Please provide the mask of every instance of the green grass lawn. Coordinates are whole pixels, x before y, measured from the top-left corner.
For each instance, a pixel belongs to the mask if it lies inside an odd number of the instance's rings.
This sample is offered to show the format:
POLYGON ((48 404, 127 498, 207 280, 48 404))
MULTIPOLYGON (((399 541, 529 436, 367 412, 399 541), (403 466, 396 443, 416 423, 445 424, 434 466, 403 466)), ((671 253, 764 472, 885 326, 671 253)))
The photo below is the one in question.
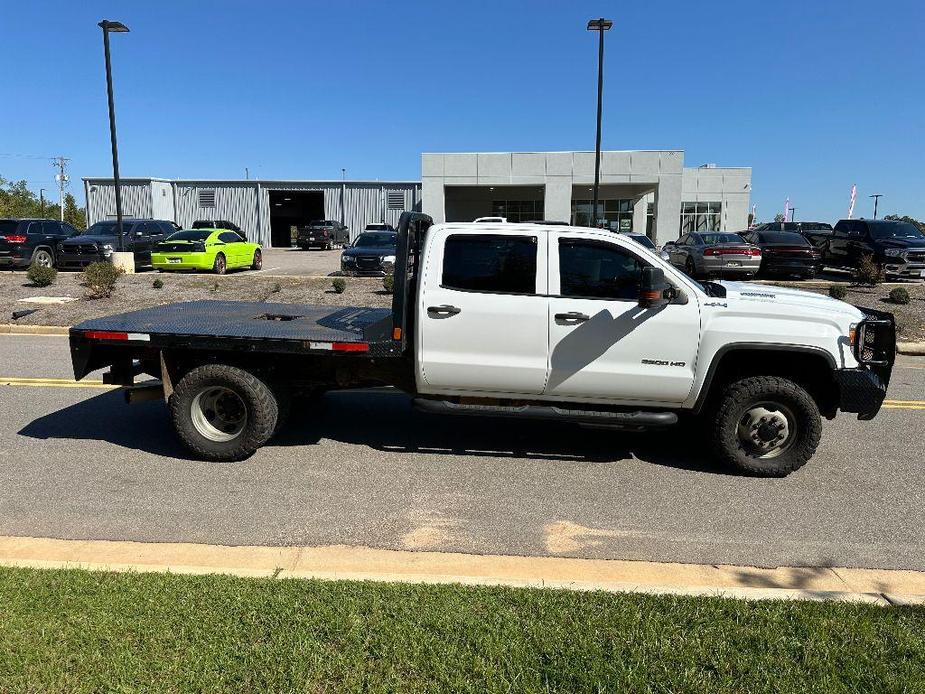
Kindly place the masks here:
POLYGON ((147 691, 286 691, 309 692, 376 691, 571 691, 746 692, 925 691, 925 608, 883 608, 839 603, 766 602, 502 588, 260 579, 0 568, 0 692, 147 691))

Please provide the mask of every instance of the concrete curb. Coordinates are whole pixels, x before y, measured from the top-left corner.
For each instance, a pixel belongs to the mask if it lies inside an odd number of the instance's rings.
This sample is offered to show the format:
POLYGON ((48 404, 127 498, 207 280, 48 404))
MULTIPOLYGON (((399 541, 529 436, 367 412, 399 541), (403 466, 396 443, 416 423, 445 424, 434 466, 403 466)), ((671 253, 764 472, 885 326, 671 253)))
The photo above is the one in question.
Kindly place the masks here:
POLYGON ((925 341, 920 342, 897 342, 897 351, 899 354, 916 356, 925 356, 925 341))
POLYGON ((0 334, 23 335, 54 336, 65 336, 69 334, 70 327, 64 326, 19 325, 13 324, 0 324, 0 334))
POLYGON ((282 547, 234 547, 196 544, 66 540, 20 537, 0 537, 0 565, 39 568, 79 568, 95 570, 180 573, 185 574, 226 574, 246 577, 427 583, 556 588, 582 591, 637 592, 655 594, 732 597, 751 600, 778 599, 858 601, 886 606, 925 604, 925 572, 823 567, 783 567, 768 569, 743 566, 704 565, 556 557, 531 557, 402 551, 346 546, 282 547))

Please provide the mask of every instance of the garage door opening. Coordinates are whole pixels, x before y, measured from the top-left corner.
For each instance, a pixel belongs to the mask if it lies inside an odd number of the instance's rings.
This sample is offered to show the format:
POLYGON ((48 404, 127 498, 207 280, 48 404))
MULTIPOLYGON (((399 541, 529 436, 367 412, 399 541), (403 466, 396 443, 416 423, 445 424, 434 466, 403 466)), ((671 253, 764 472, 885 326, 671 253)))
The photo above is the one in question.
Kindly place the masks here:
POLYGON ((324 191, 277 191, 269 190, 269 199, 271 235, 271 242, 273 247, 291 247, 295 227, 303 226, 314 220, 320 220, 324 218, 324 191))
POLYGON ((517 186, 509 185, 487 186, 454 186, 446 185, 445 190, 445 221, 472 221, 476 218, 486 216, 503 216, 510 222, 540 221, 544 219, 544 208, 545 186, 517 186))

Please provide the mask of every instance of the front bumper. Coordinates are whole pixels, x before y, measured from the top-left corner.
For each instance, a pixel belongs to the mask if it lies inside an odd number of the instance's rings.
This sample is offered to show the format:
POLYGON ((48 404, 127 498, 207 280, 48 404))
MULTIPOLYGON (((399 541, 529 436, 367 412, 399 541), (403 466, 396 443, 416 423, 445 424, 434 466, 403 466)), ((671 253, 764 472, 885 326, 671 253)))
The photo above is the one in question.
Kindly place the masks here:
POLYGON ((381 261, 377 259, 374 261, 362 258, 358 260, 347 261, 343 259, 341 261, 341 272, 346 275, 357 276, 384 276, 390 274, 394 271, 394 262, 389 262, 381 261))
POLYGON ((854 347, 854 355, 859 364, 859 368, 835 370, 834 376, 839 392, 839 409, 845 412, 857 413, 859 420, 868 420, 876 416, 883 403, 890 380, 895 357, 896 341, 895 322, 892 314, 863 307, 856 307, 866 315, 856 328, 856 343, 854 347))
POLYGON ((160 252, 152 253, 151 260, 153 268, 160 271, 198 270, 211 269, 214 263, 214 256, 205 253, 197 252, 180 253, 160 252))
POLYGON ((56 261, 56 267, 59 269, 81 269, 95 262, 109 262, 111 258, 100 253, 93 254, 87 253, 73 253, 66 250, 57 254, 56 261))

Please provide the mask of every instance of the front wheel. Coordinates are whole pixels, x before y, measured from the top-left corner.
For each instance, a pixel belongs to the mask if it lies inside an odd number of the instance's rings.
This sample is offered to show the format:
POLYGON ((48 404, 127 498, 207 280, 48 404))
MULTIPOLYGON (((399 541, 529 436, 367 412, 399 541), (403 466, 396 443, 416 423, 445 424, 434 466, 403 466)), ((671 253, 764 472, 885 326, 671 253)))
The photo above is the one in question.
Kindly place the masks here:
POLYGON ((768 477, 783 477, 804 465, 814 454, 821 437, 821 417, 816 403, 806 390, 790 380, 774 376, 754 376, 735 381, 725 388, 716 406, 713 421, 713 446, 718 459, 736 469, 753 475, 768 477))
POLYGON ((182 443, 200 459, 225 462, 238 461, 247 458, 270 439, 275 432, 279 416, 279 406, 273 390, 254 374, 236 367, 220 364, 212 364, 196 367, 180 379, 169 399, 169 407, 173 425, 182 443))
POLYGON ((685 271, 691 278, 695 278, 696 274, 696 267, 693 258, 688 257, 685 263, 685 271))

